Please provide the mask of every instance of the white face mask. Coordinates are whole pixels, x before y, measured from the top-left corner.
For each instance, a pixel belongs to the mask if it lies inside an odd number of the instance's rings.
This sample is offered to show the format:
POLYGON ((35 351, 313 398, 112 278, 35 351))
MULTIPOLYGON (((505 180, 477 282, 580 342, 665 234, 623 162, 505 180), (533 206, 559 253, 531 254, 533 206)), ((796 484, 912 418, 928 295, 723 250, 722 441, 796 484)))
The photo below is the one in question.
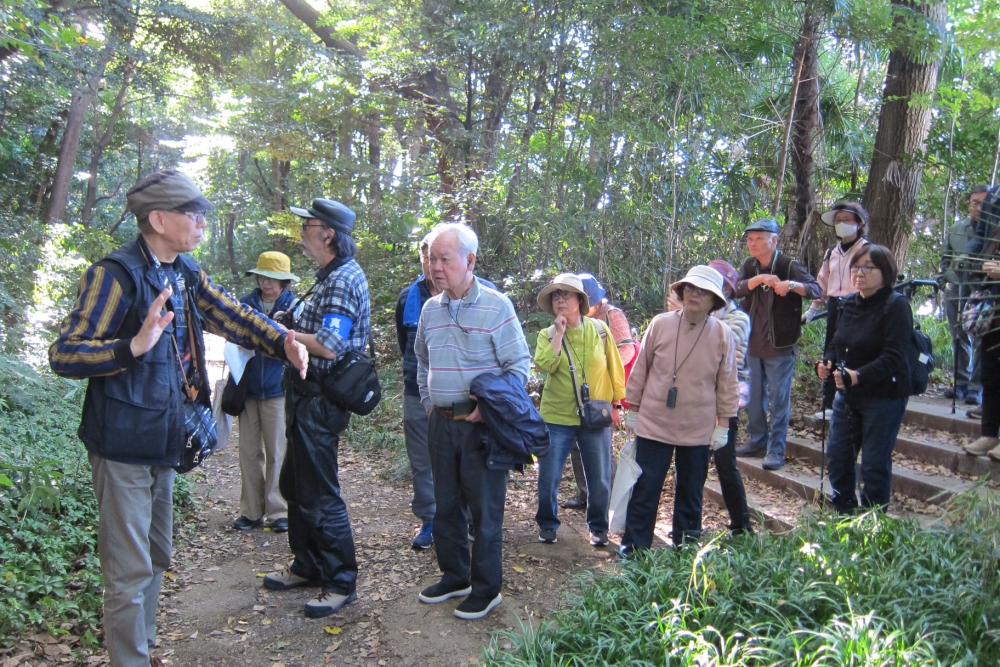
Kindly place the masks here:
POLYGON ((858 225, 849 223, 835 223, 835 233, 838 238, 843 239, 852 237, 856 235, 858 230, 858 225))

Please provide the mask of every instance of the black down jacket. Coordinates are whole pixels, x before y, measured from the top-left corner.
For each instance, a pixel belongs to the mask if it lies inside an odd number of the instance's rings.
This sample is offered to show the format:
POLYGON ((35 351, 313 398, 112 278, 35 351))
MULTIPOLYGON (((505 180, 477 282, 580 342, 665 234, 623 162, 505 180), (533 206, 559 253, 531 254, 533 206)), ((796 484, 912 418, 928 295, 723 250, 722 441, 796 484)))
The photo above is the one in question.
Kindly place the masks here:
POLYGON ((477 398, 479 410, 487 428, 486 442, 487 452, 487 466, 491 469, 514 469, 532 461, 532 454, 541 458, 549 449, 549 435, 544 422, 526 391, 523 380, 517 373, 503 373, 484 373, 475 378, 470 385, 470 394, 477 398))

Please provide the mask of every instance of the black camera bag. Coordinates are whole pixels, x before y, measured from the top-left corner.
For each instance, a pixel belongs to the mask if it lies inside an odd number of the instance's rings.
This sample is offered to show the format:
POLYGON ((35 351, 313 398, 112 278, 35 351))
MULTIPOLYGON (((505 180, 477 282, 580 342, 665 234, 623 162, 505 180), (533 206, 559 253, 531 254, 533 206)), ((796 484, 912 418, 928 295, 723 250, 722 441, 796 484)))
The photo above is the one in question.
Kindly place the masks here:
POLYGON ((360 415, 367 415, 373 411, 381 400, 381 386, 373 359, 362 352, 351 350, 341 355, 329 372, 324 375, 321 382, 323 395, 332 402, 342 408, 360 415))

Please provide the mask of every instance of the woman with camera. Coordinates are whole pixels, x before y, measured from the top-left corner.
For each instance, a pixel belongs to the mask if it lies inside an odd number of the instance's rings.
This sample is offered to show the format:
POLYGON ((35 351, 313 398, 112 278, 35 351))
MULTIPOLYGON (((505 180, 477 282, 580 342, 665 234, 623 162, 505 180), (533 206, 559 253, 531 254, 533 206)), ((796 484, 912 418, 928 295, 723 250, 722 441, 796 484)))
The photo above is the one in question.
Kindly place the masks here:
POLYGON ((609 429, 621 425, 621 402, 625 394, 624 370, 617 346, 604 323, 585 316, 590 306, 580 278, 576 274, 566 273, 556 276, 537 296, 539 308, 554 316, 553 324, 540 332, 537 339, 534 363, 546 376, 540 412, 549 430, 551 448, 539 461, 537 522, 539 526, 539 542, 556 543, 559 524, 557 496, 565 461, 576 443, 579 447, 588 488, 587 517, 591 544, 597 548, 608 545, 608 508, 611 484, 611 455, 609 429))
POLYGON ((816 364, 817 375, 823 380, 833 376, 837 391, 834 401, 828 448, 828 468, 832 489, 832 503, 840 513, 851 513, 859 507, 855 467, 857 456, 861 453, 861 482, 860 505, 864 507, 887 507, 891 496, 892 453, 910 392, 909 373, 906 351, 911 344, 912 314, 907 299, 892 290, 898 273, 892 252, 884 246, 871 244, 852 258, 849 268, 852 282, 858 293, 843 299, 837 324, 824 360, 816 364))
POLYGON ((676 458, 675 492, 671 538, 675 545, 700 537, 703 489, 707 475, 711 442, 726 443, 730 418, 736 416, 738 407, 738 385, 733 334, 726 324, 710 314, 726 305, 722 276, 716 269, 704 265, 691 267, 684 279, 671 284, 671 292, 681 300, 682 308, 655 316, 644 335, 639 356, 628 383, 626 397, 630 404, 629 423, 636 436, 636 461, 642 469, 629 501, 620 555, 626 559, 637 549, 648 549, 651 545, 661 491, 672 460, 676 458))

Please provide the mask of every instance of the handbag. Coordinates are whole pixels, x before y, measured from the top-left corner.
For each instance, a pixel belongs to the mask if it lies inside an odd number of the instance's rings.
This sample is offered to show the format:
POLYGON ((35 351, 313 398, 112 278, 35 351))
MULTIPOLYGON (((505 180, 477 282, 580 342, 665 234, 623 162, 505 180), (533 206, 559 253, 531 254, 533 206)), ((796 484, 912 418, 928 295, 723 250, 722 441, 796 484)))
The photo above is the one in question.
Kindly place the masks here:
POLYGON ((237 417, 244 411, 247 394, 247 386, 242 381, 242 377, 240 383, 235 382, 232 375, 230 373, 222 391, 221 400, 221 408, 224 413, 231 416, 237 417))
POLYGON ((987 290, 976 290, 971 294, 962 311, 962 328, 970 337, 981 338, 991 331, 993 327, 993 321, 997 311, 991 295, 987 290))
MULTIPOLYGON (((218 431, 211 405, 198 400, 200 391, 187 377, 177 343, 176 337, 171 337, 181 374, 185 399, 182 405, 183 422, 182 429, 184 441, 179 464, 174 467, 176 471, 182 474, 189 472, 198 466, 218 448, 218 431)), ((193 368, 198 369, 198 348, 193 331, 193 319, 191 311, 191 294, 185 301, 190 350, 193 368)))
POLYGON ((337 406, 362 416, 371 413, 379 403, 381 398, 381 386, 373 358, 375 353, 372 348, 372 357, 353 349, 340 356, 332 368, 322 377, 321 386, 323 395, 337 406))
POLYGON ((570 370, 570 374, 574 389, 574 394, 578 406, 577 410, 581 427, 591 429, 603 429, 612 425, 612 405, 610 401, 598 400, 590 400, 589 387, 586 381, 585 370, 581 369, 583 376, 583 384, 578 389, 576 381, 576 371, 570 345, 566 339, 567 357, 570 370))

